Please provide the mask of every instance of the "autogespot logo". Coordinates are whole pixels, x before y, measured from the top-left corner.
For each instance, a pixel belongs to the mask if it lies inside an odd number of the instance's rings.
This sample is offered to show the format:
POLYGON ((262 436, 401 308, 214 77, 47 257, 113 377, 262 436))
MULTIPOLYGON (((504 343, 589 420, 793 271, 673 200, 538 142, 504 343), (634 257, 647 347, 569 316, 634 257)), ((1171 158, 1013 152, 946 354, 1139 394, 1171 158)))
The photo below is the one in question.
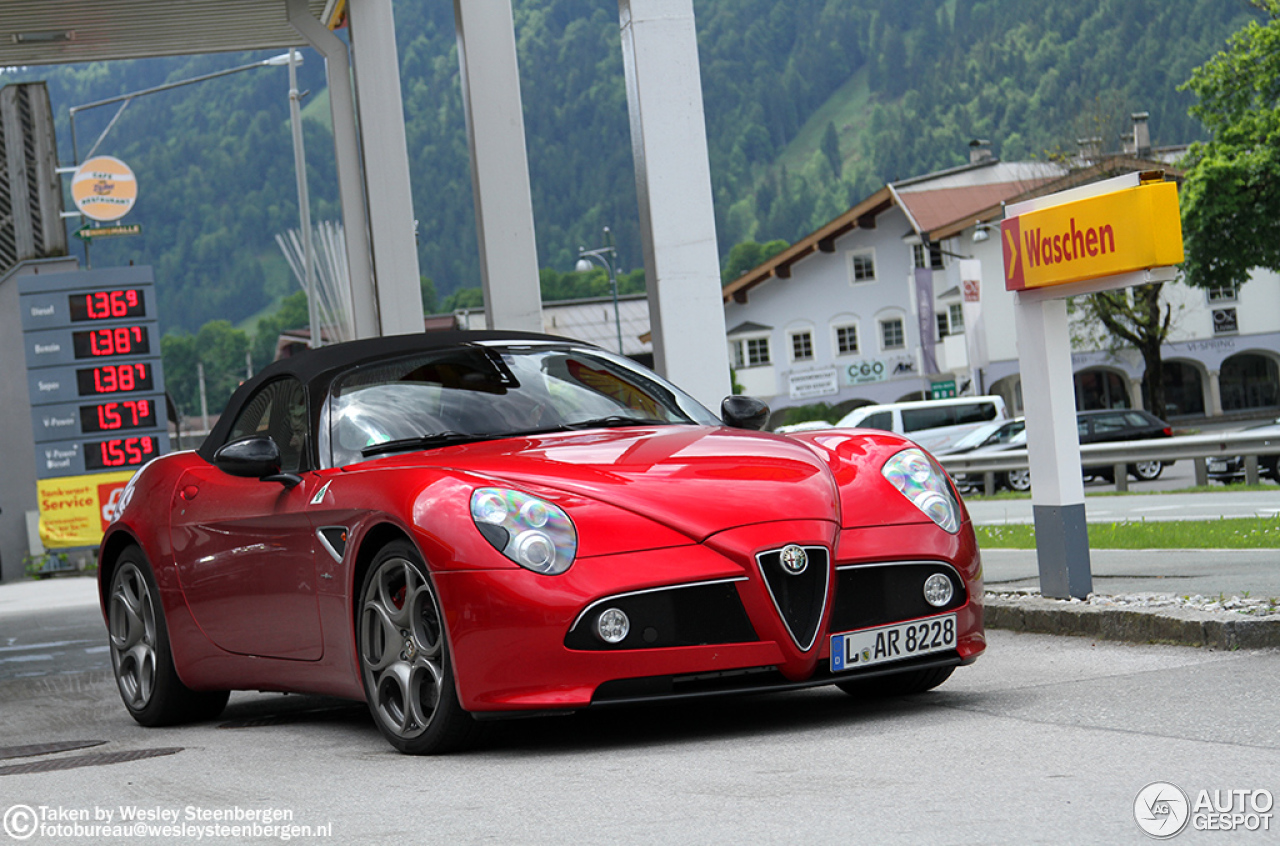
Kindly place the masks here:
POLYGON ((1174 784, 1163 782, 1156 782, 1148 785, 1139 792, 1134 802, 1134 818, 1143 832, 1156 839, 1169 839, 1181 833, 1186 826, 1190 816, 1190 806, 1186 794, 1174 784))

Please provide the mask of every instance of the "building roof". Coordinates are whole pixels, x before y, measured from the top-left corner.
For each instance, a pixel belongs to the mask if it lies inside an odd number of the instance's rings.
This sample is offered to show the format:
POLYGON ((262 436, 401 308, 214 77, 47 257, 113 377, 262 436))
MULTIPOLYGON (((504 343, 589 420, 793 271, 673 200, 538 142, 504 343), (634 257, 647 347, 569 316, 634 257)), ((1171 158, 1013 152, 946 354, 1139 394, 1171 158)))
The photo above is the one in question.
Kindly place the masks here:
MULTIPOLYGON (((56 64, 304 46, 307 42, 288 22, 287 0, 114 0, 110 3, 97 0, 0 0, 0 67, 56 64)), ((321 20, 332 0, 304 0, 310 13, 321 20)))
POLYGON ((1108 155, 1091 165, 1068 172, 997 202, 992 202, 981 208, 974 208, 965 214, 932 231, 931 235, 935 241, 950 237, 979 222, 999 221, 1004 218, 1004 206, 1055 193, 1125 173, 1137 172, 1160 171, 1177 181, 1182 182, 1184 171, 1159 160, 1140 158, 1127 154, 1108 155))
POLYGON ((1033 189, 1063 175, 1065 167, 1047 162, 1004 163, 992 157, 977 162, 886 185, 838 217, 724 287, 722 294, 724 301, 746 302, 749 290, 773 278, 789 279, 792 265, 816 251, 834 253, 836 239, 857 228, 872 229, 876 227, 876 217, 895 206, 903 210, 916 233, 929 242, 941 240, 936 231, 976 209, 983 208, 1033 189))
POLYGON ((790 279, 792 265, 816 251, 835 252, 834 241, 856 228, 875 229, 875 217, 895 206, 902 210, 921 239, 933 244, 956 235, 975 224, 1003 219, 1005 205, 1068 189, 1114 175, 1137 171, 1162 171, 1180 181, 1183 172, 1158 159, 1139 158, 1129 153, 1109 155, 1086 167, 1073 170, 1054 162, 1002 162, 993 158, 889 184, 795 244, 740 276, 722 289, 723 301, 747 302, 749 290, 774 278, 790 279))

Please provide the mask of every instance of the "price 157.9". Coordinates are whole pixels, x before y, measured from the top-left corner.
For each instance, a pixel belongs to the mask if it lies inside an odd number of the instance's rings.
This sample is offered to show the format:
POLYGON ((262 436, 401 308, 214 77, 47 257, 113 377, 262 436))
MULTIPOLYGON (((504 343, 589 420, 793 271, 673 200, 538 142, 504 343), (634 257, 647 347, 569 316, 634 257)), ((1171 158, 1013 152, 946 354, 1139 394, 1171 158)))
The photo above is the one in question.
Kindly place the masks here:
POLYGON ((148 428, 156 425, 155 403, 147 399, 138 399, 83 406, 80 409, 81 433, 148 428))

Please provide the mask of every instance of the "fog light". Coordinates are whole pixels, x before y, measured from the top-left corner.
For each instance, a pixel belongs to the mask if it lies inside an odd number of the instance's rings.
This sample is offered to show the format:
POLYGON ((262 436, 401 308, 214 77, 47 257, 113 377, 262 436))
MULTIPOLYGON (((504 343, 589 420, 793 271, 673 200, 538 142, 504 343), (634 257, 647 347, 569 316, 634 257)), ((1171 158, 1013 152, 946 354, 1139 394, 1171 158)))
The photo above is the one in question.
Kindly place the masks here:
POLYGON ((624 640, 629 632, 630 625, 628 616, 622 610, 615 608, 610 608, 601 613, 596 622, 595 627, 597 636, 606 643, 617 644, 624 640))
POLYGON ((926 601, 934 607, 942 607, 946 605, 952 600, 954 592, 952 581, 945 574, 935 573, 926 580, 923 591, 926 601))

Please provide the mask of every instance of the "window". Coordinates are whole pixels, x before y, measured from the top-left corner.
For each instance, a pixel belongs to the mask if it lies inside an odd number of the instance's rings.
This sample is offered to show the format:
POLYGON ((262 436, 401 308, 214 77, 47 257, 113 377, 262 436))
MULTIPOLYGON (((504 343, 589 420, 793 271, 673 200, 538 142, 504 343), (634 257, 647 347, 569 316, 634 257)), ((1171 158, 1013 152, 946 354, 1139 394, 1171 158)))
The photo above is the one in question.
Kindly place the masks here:
POLYGON ((742 368, 767 365, 771 363, 768 337, 756 337, 736 340, 731 342, 735 367, 742 368))
POLYGON ((883 411, 871 414, 857 425, 861 428, 874 429, 886 431, 892 431, 892 411, 883 411))
POLYGON ((234 422, 228 437, 228 442, 255 435, 267 435, 275 441, 281 452, 281 470, 295 472, 301 468, 305 456, 308 426, 304 390, 300 382, 289 377, 270 382, 262 387, 254 397, 248 401, 234 422))
POLYGON ((837 355, 853 355, 859 353, 858 344, 857 325, 848 325, 835 327, 836 339, 837 355))
POLYGON ((876 279, 874 253, 874 249, 868 249, 848 253, 850 277, 852 283, 874 282, 876 279))
POLYGON ((961 304, 953 304, 942 308, 935 312, 939 339, 952 335, 964 334, 963 308, 961 304))
POLYGON ((1238 286, 1234 284, 1229 284, 1225 286, 1215 287, 1209 288, 1207 292, 1207 299, 1209 303, 1226 302, 1236 302, 1238 295, 1238 286))
POLYGON ((905 329, 903 319, 899 317, 880 319, 881 345, 882 350, 896 350, 905 348, 905 329))
POLYGON ((913 244, 913 262, 915 268, 926 268, 936 270, 944 269, 943 254, 939 245, 935 244, 913 244))
POLYGON ((808 330, 804 330, 791 333, 792 361, 805 361, 814 359, 812 332, 808 330))

